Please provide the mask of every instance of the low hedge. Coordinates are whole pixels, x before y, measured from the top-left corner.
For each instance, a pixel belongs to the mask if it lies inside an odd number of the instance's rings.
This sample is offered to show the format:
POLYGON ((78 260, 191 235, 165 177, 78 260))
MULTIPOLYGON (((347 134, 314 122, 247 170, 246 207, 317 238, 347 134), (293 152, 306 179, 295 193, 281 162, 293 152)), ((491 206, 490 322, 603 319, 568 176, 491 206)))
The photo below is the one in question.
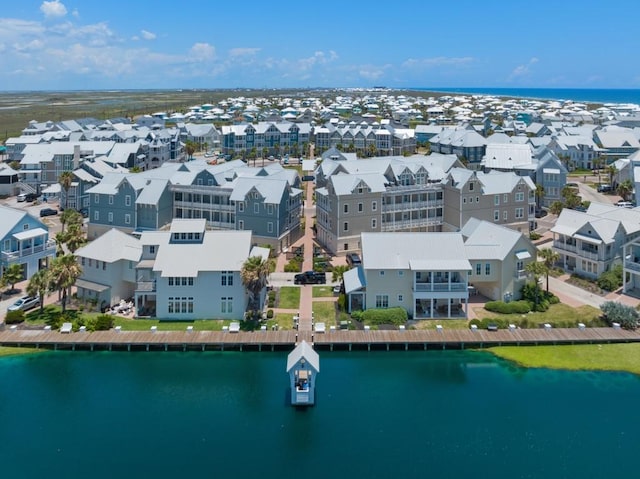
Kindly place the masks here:
POLYGON ((5 319, 5 323, 10 325, 15 324, 22 323, 25 319, 25 314, 23 310, 18 310, 14 311, 7 311, 5 319))
POLYGON ((531 312, 531 305, 528 301, 522 300, 517 301, 508 302, 498 301, 490 301, 485 304, 485 309, 489 311, 494 312, 505 314, 525 314, 531 312))
POLYGON ((403 308, 399 307, 395 307, 391 308, 371 309, 365 310, 362 314, 362 321, 370 325, 390 324, 395 325, 402 325, 406 323, 408 319, 407 311, 403 308))

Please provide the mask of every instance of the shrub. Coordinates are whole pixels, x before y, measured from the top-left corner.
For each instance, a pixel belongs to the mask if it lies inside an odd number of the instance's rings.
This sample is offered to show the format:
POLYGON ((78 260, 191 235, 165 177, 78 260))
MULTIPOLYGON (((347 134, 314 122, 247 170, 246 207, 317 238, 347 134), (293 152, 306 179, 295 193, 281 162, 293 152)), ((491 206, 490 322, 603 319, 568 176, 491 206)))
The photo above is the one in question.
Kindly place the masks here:
POLYGON ((96 318, 95 325, 95 330, 100 331, 110 330, 113 326, 114 322, 113 316, 104 314, 100 315, 96 318))
POLYGON ((360 321, 362 320, 363 314, 364 312, 361 310, 356 310, 351 312, 351 317, 353 320, 360 321))
POLYGON ((530 239, 533 241, 540 239, 542 236, 542 235, 536 232, 532 231, 529 235, 530 239))
POLYGON ((268 309, 267 314, 267 319, 272 319, 274 317, 274 313, 273 309, 268 309))
POLYGON ((286 272, 300 272, 302 268, 302 261, 297 259, 298 258, 293 258, 285 265, 284 270, 286 272))
POLYGON ((597 278, 597 282, 598 286, 603 289, 607 291, 613 291, 622 286, 623 281, 622 278, 622 265, 617 265, 609 271, 605 272, 597 278))
POLYGON ((386 324, 399 325, 405 324, 408 318, 406 310, 400 307, 396 307, 392 308, 368 309, 363 312, 362 319, 365 323, 372 325, 386 324))
POLYGON ((501 301, 493 301, 485 303, 485 309, 489 311, 494 312, 505 314, 525 314, 531 311, 531 306, 529 302, 524 300, 514 301, 508 303, 501 301))
POLYGON ((347 299, 346 294, 341 294, 338 296, 337 303, 339 311, 346 311, 347 299))
POLYGON ((607 301, 600 306, 605 316, 606 321, 610 326, 613 322, 620 324, 623 328, 635 330, 638 327, 640 315, 633 307, 612 301, 607 301))
POLYGON ((17 311, 9 311, 6 313, 5 322, 7 324, 15 324, 22 323, 25 319, 25 315, 24 311, 20 310, 15 310, 17 311))

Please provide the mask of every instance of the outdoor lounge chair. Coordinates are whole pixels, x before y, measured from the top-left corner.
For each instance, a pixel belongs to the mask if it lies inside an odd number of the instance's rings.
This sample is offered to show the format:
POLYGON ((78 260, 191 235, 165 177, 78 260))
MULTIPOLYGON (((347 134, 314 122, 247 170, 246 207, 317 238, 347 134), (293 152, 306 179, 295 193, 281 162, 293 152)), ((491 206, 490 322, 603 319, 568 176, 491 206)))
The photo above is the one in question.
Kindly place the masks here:
POLYGON ((68 334, 72 332, 73 325, 71 324, 73 323, 66 322, 64 323, 63 323, 61 329, 60 327, 60 332, 63 333, 68 334))

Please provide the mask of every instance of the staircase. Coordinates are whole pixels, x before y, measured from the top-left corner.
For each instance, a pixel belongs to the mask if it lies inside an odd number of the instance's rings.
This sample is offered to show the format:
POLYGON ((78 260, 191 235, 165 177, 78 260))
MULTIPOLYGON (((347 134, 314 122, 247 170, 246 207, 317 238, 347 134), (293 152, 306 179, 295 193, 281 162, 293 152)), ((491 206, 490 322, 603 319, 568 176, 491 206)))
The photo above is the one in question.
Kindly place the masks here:
POLYGON ((37 194, 38 192, 34 187, 30 185, 23 182, 19 182, 14 184, 20 189, 21 193, 32 193, 37 194))

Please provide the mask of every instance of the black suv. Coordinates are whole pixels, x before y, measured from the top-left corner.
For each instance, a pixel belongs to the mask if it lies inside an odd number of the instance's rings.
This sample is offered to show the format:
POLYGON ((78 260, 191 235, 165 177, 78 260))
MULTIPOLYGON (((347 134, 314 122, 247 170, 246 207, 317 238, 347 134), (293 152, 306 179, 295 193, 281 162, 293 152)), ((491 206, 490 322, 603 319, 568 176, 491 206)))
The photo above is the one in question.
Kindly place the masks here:
POLYGON ((363 263, 362 262, 358 254, 356 253, 350 253, 346 255, 346 260, 349 265, 353 267, 359 266, 363 263))
POLYGON ((58 213, 59 212, 55 209, 49 208, 42 208, 44 209, 40 210, 40 217, 44 217, 48 216, 57 215, 58 213))

